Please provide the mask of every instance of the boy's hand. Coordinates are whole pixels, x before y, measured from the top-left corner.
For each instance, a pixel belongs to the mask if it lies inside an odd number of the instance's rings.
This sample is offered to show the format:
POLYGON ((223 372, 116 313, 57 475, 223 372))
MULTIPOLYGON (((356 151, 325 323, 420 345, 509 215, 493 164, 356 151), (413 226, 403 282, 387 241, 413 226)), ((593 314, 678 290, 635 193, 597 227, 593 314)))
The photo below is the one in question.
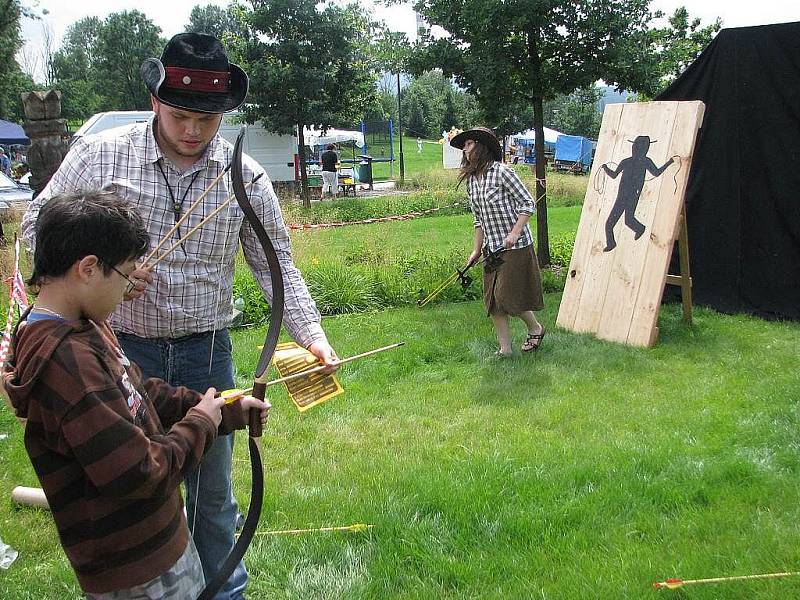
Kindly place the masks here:
POLYGON ((216 388, 209 388, 203 396, 202 400, 194 407, 209 417, 214 423, 215 427, 219 427, 222 419, 221 408, 225 403, 225 399, 221 397, 216 397, 216 388))
POLYGON ((150 269, 139 266, 129 274, 129 278, 135 282, 134 286, 129 286, 123 297, 124 300, 131 300, 139 298, 143 295, 148 285, 152 284, 153 280, 153 275, 150 269))

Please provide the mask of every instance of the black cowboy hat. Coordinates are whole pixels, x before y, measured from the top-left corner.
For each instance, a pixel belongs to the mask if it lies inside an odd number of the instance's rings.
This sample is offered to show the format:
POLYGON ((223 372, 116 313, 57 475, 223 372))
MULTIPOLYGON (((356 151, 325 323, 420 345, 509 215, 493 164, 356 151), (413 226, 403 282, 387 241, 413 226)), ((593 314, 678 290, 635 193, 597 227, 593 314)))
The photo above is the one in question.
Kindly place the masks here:
POLYGON ((450 145, 456 148, 463 150, 466 141, 471 139, 482 144, 488 148, 493 158, 498 161, 502 161, 503 157, 503 153, 499 141, 491 130, 485 127, 476 127, 458 134, 450 141, 450 145))
POLYGON ((248 91, 248 77, 240 67, 229 62, 221 42, 212 35, 200 33, 182 33, 174 36, 167 44, 160 60, 156 58, 147 58, 140 67, 141 75, 150 93, 164 104, 189 111, 217 114, 234 110, 243 103, 248 91))

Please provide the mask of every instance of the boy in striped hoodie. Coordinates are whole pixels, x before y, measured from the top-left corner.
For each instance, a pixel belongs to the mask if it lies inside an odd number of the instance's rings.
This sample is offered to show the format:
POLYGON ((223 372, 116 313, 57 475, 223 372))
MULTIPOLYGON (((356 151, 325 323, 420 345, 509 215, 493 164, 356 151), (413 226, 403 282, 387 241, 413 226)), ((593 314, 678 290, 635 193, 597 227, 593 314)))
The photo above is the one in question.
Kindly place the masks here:
POLYGON ((204 586, 203 570, 187 527, 179 485, 220 432, 245 428, 249 408, 260 408, 265 422, 269 405, 248 395, 228 406, 210 388, 204 395, 183 387, 174 388, 159 379, 142 380, 139 367, 129 362, 105 320, 122 300, 137 259, 147 251, 149 240, 140 216, 117 195, 106 191, 57 196, 45 205, 36 224, 36 248, 30 284, 40 288, 35 304, 23 315, 13 337, 12 356, 3 368, 3 384, 19 416, 27 419, 25 446, 49 503, 62 544, 87 598, 104 600, 130 598, 195 598, 204 586))

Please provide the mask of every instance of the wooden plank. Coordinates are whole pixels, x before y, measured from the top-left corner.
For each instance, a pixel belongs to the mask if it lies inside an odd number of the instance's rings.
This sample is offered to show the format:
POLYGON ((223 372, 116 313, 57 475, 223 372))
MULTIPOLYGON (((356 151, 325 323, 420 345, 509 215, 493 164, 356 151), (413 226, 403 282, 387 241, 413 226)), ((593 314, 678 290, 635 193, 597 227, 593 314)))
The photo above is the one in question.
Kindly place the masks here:
POLYGON ((682 164, 671 185, 662 187, 651 232, 652 244, 648 247, 647 268, 648 277, 642 279, 637 299, 636 308, 627 341, 630 345, 651 346, 656 342, 651 335, 656 325, 669 263, 675 240, 674 235, 682 207, 696 139, 697 131, 701 125, 704 112, 704 103, 697 101, 680 103, 675 122, 675 129, 670 150, 671 154, 681 157, 682 164))
POLYGON ((637 345, 653 345, 657 335, 656 321, 686 183, 697 130, 701 122, 703 105, 699 102, 650 102, 607 106, 602 128, 557 321, 558 326, 580 332, 591 332, 602 338, 637 345), (656 176, 651 171, 665 165, 674 154, 683 157, 678 168, 672 163, 656 176), (607 239, 606 224, 612 211, 619 218, 613 228, 613 235, 607 239), (613 178, 602 168, 607 162, 618 177, 613 178), (625 170, 617 169, 621 162, 625 170))
POLYGON ((581 217, 568 272, 556 324, 567 329, 573 329, 580 302, 596 228, 600 213, 603 208, 603 194, 596 184, 601 179, 598 170, 600 165, 611 160, 617 151, 616 142, 623 143, 617 133, 625 104, 613 104, 605 107, 598 143, 582 210, 581 217))
MULTIPOLYGON (((622 176, 611 178, 602 168, 602 162, 598 167, 599 182, 603 182, 602 207, 596 219, 587 270, 588 275, 582 291, 574 327, 575 331, 598 333, 602 323, 603 313, 610 284, 614 278, 614 268, 621 255, 619 249, 606 253, 606 221, 618 194, 622 176)), ((642 131, 647 125, 649 115, 637 103, 621 104, 622 115, 621 121, 616 133, 614 143, 615 152, 607 163, 610 168, 616 168, 623 159, 631 154, 631 132, 642 131)), ((620 221, 615 228, 619 231, 623 226, 620 221)))
MULTIPOLYGON (((634 217, 646 227, 639 238, 635 240, 635 232, 626 226, 624 216, 615 227, 616 248, 610 253, 614 255, 614 262, 600 320, 596 331, 599 338, 623 343, 627 341, 630 327, 633 320, 640 284, 650 274, 647 264, 647 246, 652 243, 652 234, 656 211, 667 177, 679 169, 673 164, 657 177, 647 172, 634 217)), ((636 103, 631 108, 641 114, 638 119, 628 121, 635 123, 632 131, 647 131, 651 140, 647 155, 658 169, 668 162, 670 157, 669 151, 678 107, 676 103, 670 102, 660 110, 653 110, 652 106, 636 103)), ((627 151, 629 156, 633 151, 633 137, 627 151)), ((609 213, 614 202, 609 202, 609 213)))
POLYGON ((681 275, 667 275, 666 279, 666 283, 670 285, 683 286, 683 279, 681 275))

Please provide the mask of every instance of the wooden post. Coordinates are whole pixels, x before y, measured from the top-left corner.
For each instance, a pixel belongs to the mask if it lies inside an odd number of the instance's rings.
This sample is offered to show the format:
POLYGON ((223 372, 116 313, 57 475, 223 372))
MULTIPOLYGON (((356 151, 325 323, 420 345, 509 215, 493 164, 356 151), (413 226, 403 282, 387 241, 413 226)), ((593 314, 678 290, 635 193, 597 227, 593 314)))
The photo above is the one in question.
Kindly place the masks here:
POLYGON ((681 210, 678 226, 678 233, 677 237, 679 258, 680 275, 667 275, 666 284, 676 285, 681 287, 681 292, 683 311, 683 317, 687 324, 692 324, 692 296, 691 292, 692 282, 690 271, 688 241, 688 233, 685 204, 681 210))

